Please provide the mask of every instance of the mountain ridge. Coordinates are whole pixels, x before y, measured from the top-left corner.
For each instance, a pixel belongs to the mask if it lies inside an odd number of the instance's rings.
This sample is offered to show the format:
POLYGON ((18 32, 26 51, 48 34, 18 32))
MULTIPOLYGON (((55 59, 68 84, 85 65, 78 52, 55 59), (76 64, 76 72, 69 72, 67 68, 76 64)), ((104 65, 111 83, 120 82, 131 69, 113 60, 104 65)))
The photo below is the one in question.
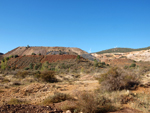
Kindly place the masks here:
POLYGON ((124 47, 120 48, 122 47, 108 49, 97 52, 94 52, 98 54, 109 53, 124 53, 136 51, 146 50, 150 49, 150 46, 147 47, 143 48, 132 49, 134 48, 122 48, 124 47))

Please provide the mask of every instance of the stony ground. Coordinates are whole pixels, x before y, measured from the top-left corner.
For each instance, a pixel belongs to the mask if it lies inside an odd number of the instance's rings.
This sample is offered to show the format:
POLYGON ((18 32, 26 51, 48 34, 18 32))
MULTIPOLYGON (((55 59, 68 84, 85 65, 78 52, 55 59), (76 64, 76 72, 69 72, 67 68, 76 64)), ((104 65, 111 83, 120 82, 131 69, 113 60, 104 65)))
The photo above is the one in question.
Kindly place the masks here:
MULTIPOLYGON (((58 92, 73 95, 77 93, 79 92, 77 91, 88 91, 92 92, 93 91, 99 87, 99 82, 89 75, 85 75, 80 78, 80 79, 73 81, 67 81, 55 83, 43 83, 33 82, 27 84, 17 85, 13 85, 11 82, 0 84, 0 106, 1 104, 0 111, 2 113, 45 113, 61 113, 64 111, 58 110, 60 104, 54 104, 47 106, 43 106, 42 101, 49 96, 54 95, 55 92, 58 92), (20 100, 29 102, 29 104, 23 105, 11 105, 7 104, 8 101, 13 98, 16 98, 20 100)), ((115 113, 137 113, 140 111, 134 110, 132 109, 130 105, 124 105, 128 107, 118 111, 114 112, 115 113)), ((134 93, 145 93, 150 94, 150 90, 149 85, 147 88, 141 87, 136 90, 132 91, 134 93)), ((114 113, 113 112, 109 112, 112 113, 114 113)))

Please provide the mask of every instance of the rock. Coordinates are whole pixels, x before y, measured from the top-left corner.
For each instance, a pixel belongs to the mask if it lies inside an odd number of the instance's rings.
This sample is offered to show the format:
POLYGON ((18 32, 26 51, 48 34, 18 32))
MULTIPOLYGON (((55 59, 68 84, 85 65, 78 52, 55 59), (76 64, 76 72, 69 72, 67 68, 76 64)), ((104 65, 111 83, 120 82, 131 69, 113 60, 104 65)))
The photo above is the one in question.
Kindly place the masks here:
POLYGON ((69 110, 67 110, 66 113, 71 113, 71 111, 69 110))

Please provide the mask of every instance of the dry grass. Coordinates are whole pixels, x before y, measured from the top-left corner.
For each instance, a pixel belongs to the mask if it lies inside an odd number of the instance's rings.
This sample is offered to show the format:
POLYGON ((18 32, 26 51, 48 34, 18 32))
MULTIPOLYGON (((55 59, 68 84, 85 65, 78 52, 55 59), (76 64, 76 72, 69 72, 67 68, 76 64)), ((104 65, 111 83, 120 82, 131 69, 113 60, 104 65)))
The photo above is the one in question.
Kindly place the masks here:
POLYGON ((146 113, 150 112, 150 95, 148 94, 137 94, 136 96, 136 100, 134 101, 129 103, 129 105, 133 108, 144 112, 145 113, 146 113))
POLYGON ((110 111, 115 111, 116 109, 113 105, 112 107, 111 101, 107 99, 103 96, 100 96, 94 93, 86 92, 81 92, 77 93, 77 99, 78 97, 77 106, 77 110, 81 112, 88 113, 102 113, 110 111))
POLYGON ((7 100, 7 104, 11 104, 15 105, 22 104, 29 104, 29 102, 20 100, 15 98, 10 99, 8 102, 7 100))
POLYGON ((55 103, 62 102, 62 101, 74 99, 68 94, 60 93, 56 93, 52 96, 50 96, 46 98, 43 102, 43 104, 48 105, 46 104, 55 103))

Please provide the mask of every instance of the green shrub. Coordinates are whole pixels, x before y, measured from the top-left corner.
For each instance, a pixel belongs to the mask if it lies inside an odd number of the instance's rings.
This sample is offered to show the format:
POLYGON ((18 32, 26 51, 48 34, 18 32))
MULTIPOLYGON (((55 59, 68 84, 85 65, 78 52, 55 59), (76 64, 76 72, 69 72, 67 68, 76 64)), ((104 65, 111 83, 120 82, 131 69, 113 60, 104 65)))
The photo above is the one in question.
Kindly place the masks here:
POLYGON ((33 69, 33 65, 34 67, 33 63, 30 63, 29 68, 32 69, 33 69))
POLYGON ((35 71, 36 70, 38 69, 38 65, 36 64, 34 67, 35 71))
POLYGON ((131 67, 135 67, 137 65, 134 63, 129 66, 131 67))
POLYGON ((14 58, 20 57, 18 55, 14 55, 14 58))
POLYGON ((38 54, 41 55, 41 53, 38 54))
POLYGON ((1 62, 1 69, 4 70, 7 68, 7 60, 4 60, 4 58, 1 62))
POLYGON ((107 73, 101 75, 99 79, 98 78, 100 85, 101 83, 101 89, 104 91, 112 91, 126 89, 130 89, 139 84, 139 77, 133 73, 130 73, 122 70, 122 69, 115 67, 111 68, 107 73))
POLYGON ((32 55, 37 55, 34 53, 32 53, 32 55))
POLYGON ((27 67, 25 67, 25 70, 29 70, 29 68, 27 67))
POLYGON ((13 58, 13 55, 10 55, 9 58, 13 58))
POLYGON ((9 57, 4 58, 6 59, 7 62, 9 59, 9 57))

